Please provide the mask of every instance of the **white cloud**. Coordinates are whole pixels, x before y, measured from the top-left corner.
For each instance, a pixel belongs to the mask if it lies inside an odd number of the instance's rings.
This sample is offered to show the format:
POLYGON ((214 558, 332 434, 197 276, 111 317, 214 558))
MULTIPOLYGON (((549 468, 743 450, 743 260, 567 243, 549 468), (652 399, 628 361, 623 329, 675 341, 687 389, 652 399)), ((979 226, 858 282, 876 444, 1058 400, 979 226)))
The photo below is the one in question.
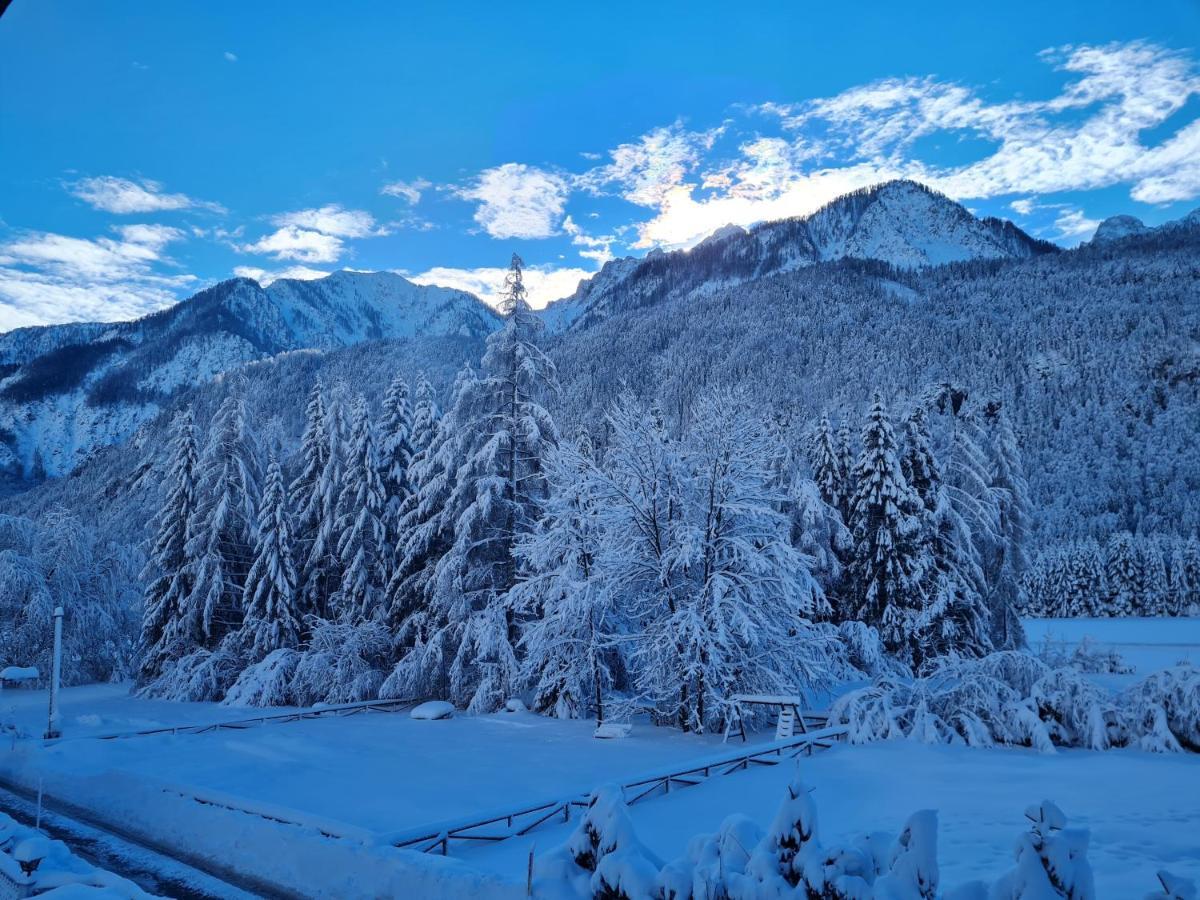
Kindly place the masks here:
POLYGON ((1033 198, 1020 198, 1009 203, 1010 208, 1019 215, 1024 216, 1030 215, 1037 206, 1033 198))
POLYGON ((569 191, 568 182, 559 175, 536 167, 515 163, 509 163, 481 172, 473 185, 455 190, 455 195, 462 199, 479 202, 474 218, 491 237, 499 239, 519 238, 524 239, 546 238, 556 234, 569 191))
POLYGON ((231 63, 236 63, 238 60, 238 56, 230 51, 224 51, 223 58, 227 61, 231 63))
POLYGON ((1099 220, 1087 217, 1081 209, 1065 206, 1060 208, 1054 223, 1058 239, 1065 244, 1073 245, 1091 237, 1095 232, 1100 223, 1099 220))
POLYGON ((340 237, 294 226, 283 227, 257 241, 240 246, 241 252, 264 254, 279 260, 294 260, 307 263, 331 263, 337 261, 342 255, 345 249, 344 242, 340 237))
POLYGON ((65 321, 110 321, 131 319, 174 303, 178 291, 194 285, 194 275, 162 275, 154 266, 171 261, 161 254, 167 244, 184 238, 182 230, 156 225, 131 225, 118 228, 119 239, 103 237, 92 240, 42 232, 25 233, 0 245, 0 329, 65 321))
MULTIPOLYGON (((1200 122, 1191 122, 1153 146, 1142 142, 1147 131, 1162 126, 1200 91, 1200 78, 1190 57, 1144 42, 1055 48, 1041 57, 1065 76, 1063 88, 1047 99, 992 101, 968 86, 927 77, 885 79, 798 104, 766 104, 752 109, 765 125, 779 128, 779 135, 750 130, 745 120, 733 119, 712 130, 689 131, 677 122, 610 151, 611 162, 577 175, 572 184, 590 193, 603 193, 610 184, 626 200, 654 211, 650 219, 635 224, 634 248, 689 247, 724 224, 750 225, 759 221, 809 213, 842 193, 892 178, 916 178, 960 200, 1020 194, 1011 207, 1022 216, 1039 195, 1127 184, 1135 201, 1160 203, 1200 196, 1200 122), (966 140, 979 143, 977 159, 948 166, 925 154, 925 143, 955 143, 966 140), (736 135, 741 143, 724 159, 712 151, 736 135)), ((1082 215, 1059 225, 1061 235, 1081 234, 1088 219, 1082 215)))
POLYGON ((278 214, 270 220, 278 229, 254 242, 233 246, 241 252, 263 254, 278 260, 290 260, 306 263, 334 263, 346 252, 345 240, 381 236, 391 233, 386 227, 379 226, 373 216, 366 211, 347 209, 338 204, 330 204, 322 207, 306 209, 278 214))
POLYGON ((432 187, 432 183, 424 178, 418 178, 411 181, 395 181, 384 185, 381 189, 382 194, 399 198, 404 200, 411 205, 418 205, 424 191, 432 187))
POLYGON ((274 225, 286 227, 298 227, 344 238, 357 238, 387 235, 387 230, 377 226, 374 217, 366 211, 345 209, 340 204, 330 204, 319 208, 307 209, 280 214, 271 218, 274 225))
POLYGON ((312 280, 327 277, 331 272, 312 268, 305 266, 294 266, 279 270, 272 271, 257 267, 249 266, 237 266, 233 271, 236 276, 253 279, 264 287, 279 279, 312 280))
MULTIPOLYGON (((486 267, 472 269, 436 267, 415 275, 401 273, 415 283, 454 288, 472 293, 494 308, 499 308, 501 291, 508 268, 486 267)), ((531 266, 524 269, 524 281, 528 291, 529 304, 537 310, 553 301, 568 296, 574 292, 581 280, 591 277, 594 272, 578 268, 557 268, 542 266, 531 266)))
POLYGON ((589 191, 600 193, 608 184, 616 184, 623 198, 640 206, 653 207, 661 205, 666 196, 676 189, 699 163, 724 129, 718 128, 701 132, 687 131, 680 122, 653 130, 633 142, 621 145, 610 152, 611 163, 592 169, 578 179, 578 184, 589 191))
POLYGON ((160 183, 145 179, 136 181, 112 176, 99 176, 82 179, 67 186, 69 192, 98 210, 118 214, 127 214, 192 209, 203 209, 211 212, 224 213, 225 209, 218 204, 194 199, 182 193, 165 193, 160 183))

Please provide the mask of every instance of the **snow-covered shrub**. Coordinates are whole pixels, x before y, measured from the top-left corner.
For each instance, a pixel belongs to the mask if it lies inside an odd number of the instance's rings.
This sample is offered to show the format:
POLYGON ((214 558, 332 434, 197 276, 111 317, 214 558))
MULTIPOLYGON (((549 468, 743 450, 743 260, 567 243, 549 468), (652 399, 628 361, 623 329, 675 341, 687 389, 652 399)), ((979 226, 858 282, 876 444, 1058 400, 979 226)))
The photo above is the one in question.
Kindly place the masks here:
POLYGON ((690 870, 691 894, 680 894, 677 889, 676 896, 689 896, 695 898, 756 898, 758 881, 749 870, 756 851, 764 837, 760 827, 746 816, 735 814, 726 818, 717 833, 695 838, 690 842, 685 865, 677 862, 672 869, 676 876, 683 874, 685 869, 690 870))
POLYGON ((937 816, 934 810, 923 810, 913 814, 906 823, 893 848, 888 872, 876 880, 875 895, 880 900, 935 900, 939 882, 939 874, 937 858, 937 816))
POLYGON ((594 897, 609 900, 652 900, 655 896, 657 875, 662 867, 661 861, 643 845, 635 835, 621 788, 612 784, 602 786, 593 793, 587 810, 567 842, 554 850, 538 863, 534 889, 534 896, 553 898, 573 898, 594 897))
POLYGON ((910 680, 882 675, 870 686, 844 694, 831 706, 830 723, 848 726, 850 743, 905 738, 928 743, 961 743, 984 747, 994 743, 1031 747, 1050 753, 1056 745, 1098 750, 1131 745, 1164 752, 1186 749, 1200 752, 1200 673, 1191 666, 1179 666, 1150 676, 1117 696, 1094 684, 1075 667, 1052 669, 1032 654, 1006 650, 977 660, 945 660, 923 677, 910 680))
POLYGON ((266 707, 273 706, 285 706, 292 703, 292 681, 302 656, 301 652, 288 648, 281 648, 271 652, 265 658, 242 671, 234 685, 228 690, 223 701, 225 705, 266 707))
POLYGON ((387 628, 376 622, 367 622, 357 625, 323 622, 314 629, 310 644, 298 661, 291 683, 292 698, 296 705, 309 706, 319 703, 350 703, 377 698, 390 666, 391 639, 387 628))
POLYGON ((1134 670, 1114 648, 1097 648, 1093 640, 1086 636, 1073 648, 1065 641, 1058 641, 1048 634, 1036 651, 1040 660, 1052 668, 1072 667, 1089 674, 1131 674, 1134 670))
POLYGON ((990 894, 991 900, 1096 900, 1092 871, 1086 857, 1089 836, 1087 830, 1066 829, 1067 816, 1050 800, 1027 808, 1025 815, 1032 823, 1031 831, 1020 836, 1015 852, 1016 865, 994 885, 990 894))
MULTIPOLYGON (((943 890, 940 884, 936 811, 923 809, 910 816, 897 838, 876 831, 839 845, 821 845, 817 812, 810 791, 797 772, 767 832, 740 813, 727 817, 715 834, 694 836, 683 856, 664 866, 636 837, 619 787, 612 785, 598 789, 568 841, 537 861, 532 896, 544 900, 806 900, 1096 900, 1092 871, 1087 859, 1088 831, 1068 828, 1066 815, 1050 800, 1032 805, 1024 811, 1032 826, 1016 843, 1014 867, 990 885, 978 880, 943 890)), ((1193 882, 1159 871, 1160 889, 1145 900, 1199 900, 1193 882)))
POLYGON ((221 700, 237 680, 245 664, 244 658, 229 647, 228 642, 224 642, 214 650, 198 649, 178 660, 166 663, 159 677, 140 691, 142 696, 189 702, 212 702, 221 700))
POLYGON ((1124 691, 1118 700, 1130 727, 1141 736, 1140 745, 1147 749, 1163 752, 1185 748, 1194 752, 1200 752, 1200 669, 1188 664, 1183 664, 1154 673, 1124 691))

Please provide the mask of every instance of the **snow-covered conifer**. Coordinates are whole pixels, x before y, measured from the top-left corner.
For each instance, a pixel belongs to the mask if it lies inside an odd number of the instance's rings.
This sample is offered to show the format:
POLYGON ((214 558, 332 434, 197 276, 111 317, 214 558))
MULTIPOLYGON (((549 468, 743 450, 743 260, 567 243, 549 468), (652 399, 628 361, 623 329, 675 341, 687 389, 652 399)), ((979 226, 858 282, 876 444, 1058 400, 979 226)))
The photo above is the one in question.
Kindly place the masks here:
POLYGON ((294 554, 298 571, 296 613, 302 624, 302 635, 307 639, 313 620, 329 618, 329 600, 339 582, 335 543, 336 507, 341 478, 342 452, 342 434, 340 404, 335 403, 327 410, 323 386, 317 381, 309 395, 300 450, 300 473, 292 483, 289 492, 295 509, 294 554))
POLYGON ((299 642, 301 626, 295 611, 297 577, 292 556, 290 528, 291 514, 281 468, 273 455, 268 464, 259 511, 254 561, 247 576, 244 588, 242 636, 243 643, 254 659, 261 660, 273 651, 283 648, 294 648, 299 642))
POLYGON ((996 502, 999 539, 993 547, 980 547, 984 577, 988 586, 987 602, 992 615, 992 641, 999 649, 1015 649, 1025 645, 1025 636, 1016 612, 1020 604, 1020 587, 1022 576, 1028 565, 1028 538, 1031 514, 1028 483, 1018 442, 1006 409, 998 402, 989 402, 983 410, 983 421, 987 436, 987 451, 990 473, 989 485, 996 502))
POLYGON ((846 507, 847 501, 844 495, 847 481, 847 473, 843 467, 844 461, 839 451, 835 436, 827 416, 822 416, 813 443, 811 455, 811 466, 814 480, 818 486, 822 500, 833 508, 840 510, 846 507))
POLYGON ((1109 593, 1106 614, 1113 616, 1127 616, 1136 615, 1141 611, 1145 594, 1145 576, 1142 559, 1133 536, 1127 532, 1116 532, 1108 540, 1105 574, 1109 593))
POLYGON ((920 553, 918 512, 922 503, 905 481, 898 458, 894 434, 881 400, 877 394, 863 430, 863 449, 853 473, 856 490, 853 503, 852 526, 855 542, 855 553, 850 570, 859 615, 864 621, 879 627, 886 646, 893 652, 907 652, 917 632, 919 613, 924 604, 923 585, 925 574, 920 553))
POLYGON ((258 454, 247 419, 245 403, 240 386, 221 404, 210 425, 210 438, 197 470, 197 509, 189 530, 187 553, 192 562, 192 588, 183 605, 181 620, 194 636, 197 644, 207 648, 215 647, 226 634, 240 627, 242 617, 243 588, 253 557, 254 538, 257 526, 258 472, 258 454))
POLYGON ((381 614, 382 592, 386 585, 386 568, 383 554, 386 535, 384 524, 385 496, 375 445, 372 424, 366 402, 360 397, 353 403, 342 485, 337 504, 337 555, 341 565, 342 576, 335 602, 338 619, 352 623, 372 619, 381 614))
POLYGON ((147 579, 141 634, 139 682, 145 684, 159 675, 167 659, 177 658, 190 649, 195 636, 181 626, 184 605, 191 589, 192 566, 187 549, 187 529, 196 509, 196 470, 199 454, 192 411, 189 407, 176 414, 172 423, 173 434, 170 454, 164 479, 166 493, 155 522, 156 533, 143 577, 147 579))
POLYGON ((385 502, 383 519, 386 531, 382 554, 390 575, 395 565, 401 538, 399 531, 401 511, 413 488, 409 472, 413 456, 413 409, 410 403, 408 382, 398 375, 390 384, 384 398, 380 428, 378 461, 385 502))
POLYGON ((546 496, 544 459, 558 441, 557 430, 545 406, 558 393, 555 367, 539 346, 544 325, 528 305, 519 257, 514 254, 503 297, 504 327, 489 337, 480 378, 463 384, 450 414, 459 465, 442 517, 452 525, 453 541, 435 565, 433 604, 448 631, 450 659, 450 698, 477 712, 501 706, 520 675, 513 643, 517 626, 502 599, 516 581, 515 543, 533 529, 546 496), (460 607, 465 615, 450 612, 460 607))

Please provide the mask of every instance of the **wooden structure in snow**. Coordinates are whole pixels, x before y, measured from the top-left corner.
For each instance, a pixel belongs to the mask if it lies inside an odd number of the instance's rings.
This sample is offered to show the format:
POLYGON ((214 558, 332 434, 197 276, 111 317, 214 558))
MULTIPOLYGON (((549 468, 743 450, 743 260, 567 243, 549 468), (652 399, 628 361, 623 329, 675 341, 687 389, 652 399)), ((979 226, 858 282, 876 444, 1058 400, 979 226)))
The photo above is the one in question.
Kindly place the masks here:
POLYGON ((776 741, 791 739, 798 731, 802 734, 807 734, 814 730, 825 728, 828 718, 827 713, 803 710, 804 698, 794 695, 763 695, 743 694, 732 697, 733 710, 727 717, 722 742, 727 742, 731 734, 739 734, 744 743, 747 739, 742 706, 766 706, 778 708, 775 737, 776 741))
POLYGON ((35 667, 8 666, 0 669, 0 688, 10 688, 15 687, 32 688, 36 687, 40 676, 39 670, 35 667))

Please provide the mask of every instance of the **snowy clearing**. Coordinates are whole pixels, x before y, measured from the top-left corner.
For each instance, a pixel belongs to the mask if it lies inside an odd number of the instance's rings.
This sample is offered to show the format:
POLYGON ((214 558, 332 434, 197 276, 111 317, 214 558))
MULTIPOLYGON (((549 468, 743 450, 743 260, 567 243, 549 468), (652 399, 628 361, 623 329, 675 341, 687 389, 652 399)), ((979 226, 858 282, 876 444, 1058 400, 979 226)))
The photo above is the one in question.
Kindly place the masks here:
MULTIPOLYGON (((595 740, 590 722, 554 720, 519 712, 435 721, 414 720, 405 713, 303 721, 230 732, 142 737, 111 741, 69 740, 46 747, 39 741, 17 741, 0 751, 0 774, 28 784, 44 778, 47 791, 179 842, 181 846, 309 893, 319 889, 352 898, 402 888, 405 896, 521 897, 530 846, 539 856, 566 839, 572 826, 549 826, 494 846, 458 848, 451 860, 380 846, 377 834, 515 807, 519 804, 589 791, 604 782, 665 770, 741 747, 638 724, 624 741, 595 740), (299 828, 190 799, 194 796, 304 823, 299 828), (322 835, 322 830, 354 838, 340 841, 322 835)), ((838 748, 802 761, 803 778, 814 786, 824 835, 832 840, 867 831, 897 831, 910 813, 926 807, 939 810, 943 885, 999 876, 1008 865, 1027 805, 1047 798, 1059 803, 1075 825, 1092 829, 1091 858, 1101 899, 1122 900, 1149 892, 1156 868, 1199 877, 1200 765, 1193 755, 1154 755, 1134 751, 1041 753, 922 745, 908 741, 838 748)), ((735 774, 630 807, 640 839, 666 860, 680 855, 694 834, 715 830, 730 813, 743 813, 766 827, 794 770, 789 763, 735 774)), ((129 698, 118 685, 65 690, 64 721, 109 732, 116 723, 182 724, 238 718, 243 711, 209 704, 177 704, 129 698)), ((39 694, 21 692, 20 719, 40 725, 39 694)))
MULTIPOLYGON (((1062 751, 1051 756, 1023 750, 978 750, 900 742, 865 746, 842 746, 799 762, 804 781, 813 786, 823 838, 835 841, 878 830, 896 834, 908 816, 919 809, 936 808, 939 818, 939 859, 945 888, 974 879, 996 880, 1011 864, 1013 847, 1028 824, 1023 814, 1027 805, 1051 798, 1067 813, 1072 826, 1091 829, 1090 857, 1100 900, 1125 900, 1146 895, 1157 884, 1153 873, 1162 867, 1192 879, 1200 875, 1200 847, 1195 836, 1200 830, 1200 765, 1193 756, 1161 756, 1132 751, 1062 751)), ((640 840, 666 861, 681 856, 693 835, 716 831, 728 815, 741 812, 766 829, 782 800, 795 768, 789 763, 719 779, 700 787, 630 806, 629 813, 640 840)), ((572 826, 559 826, 531 836, 461 854, 464 861, 514 879, 523 879, 530 846, 539 856, 565 840, 572 826)))
POLYGON ((1125 662, 1134 668, 1133 676, 1108 676, 1110 685, 1123 684, 1186 660, 1200 667, 1200 618, 1137 617, 1133 618, 1074 618, 1022 619, 1030 648, 1036 652, 1047 639, 1072 647, 1089 638, 1098 650, 1111 648, 1117 651, 1125 662))

